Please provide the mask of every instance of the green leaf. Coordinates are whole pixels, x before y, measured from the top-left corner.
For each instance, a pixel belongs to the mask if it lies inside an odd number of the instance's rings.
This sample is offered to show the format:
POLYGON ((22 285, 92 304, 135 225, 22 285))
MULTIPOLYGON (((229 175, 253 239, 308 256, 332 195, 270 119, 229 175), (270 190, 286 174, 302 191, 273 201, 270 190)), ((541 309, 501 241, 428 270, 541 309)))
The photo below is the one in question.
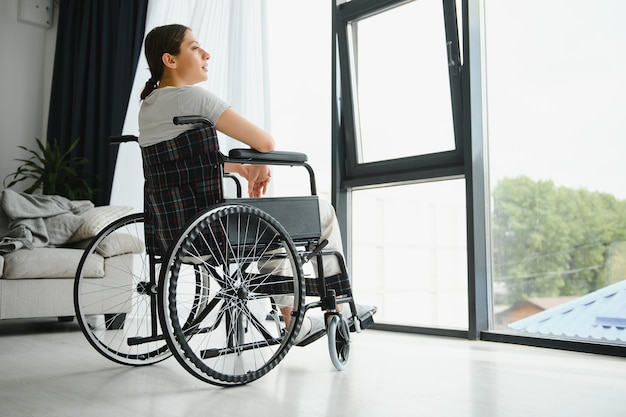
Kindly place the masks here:
POLYGON ((71 153, 76 149, 80 142, 78 138, 72 142, 66 151, 62 151, 56 139, 51 142, 44 143, 36 137, 36 146, 35 150, 19 145, 18 148, 27 152, 28 158, 14 160, 22 163, 16 170, 5 177, 3 184, 6 188, 10 188, 23 181, 33 182, 26 188, 25 192, 31 193, 41 189, 45 194, 58 194, 71 199, 80 198, 91 198, 96 191, 89 186, 88 178, 96 180, 95 175, 88 171, 89 160, 83 156, 72 157, 71 153))

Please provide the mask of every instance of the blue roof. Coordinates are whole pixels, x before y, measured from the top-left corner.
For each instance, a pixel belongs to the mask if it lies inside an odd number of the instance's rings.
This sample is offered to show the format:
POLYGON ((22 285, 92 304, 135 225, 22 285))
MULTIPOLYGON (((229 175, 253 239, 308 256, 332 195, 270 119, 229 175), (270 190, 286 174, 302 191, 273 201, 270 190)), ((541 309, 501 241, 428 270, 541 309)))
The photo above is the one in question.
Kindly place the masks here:
POLYGON ((626 280, 624 280, 578 298, 509 324, 510 328, 523 333, 562 337, 591 339, 599 341, 617 341, 626 342, 626 280))

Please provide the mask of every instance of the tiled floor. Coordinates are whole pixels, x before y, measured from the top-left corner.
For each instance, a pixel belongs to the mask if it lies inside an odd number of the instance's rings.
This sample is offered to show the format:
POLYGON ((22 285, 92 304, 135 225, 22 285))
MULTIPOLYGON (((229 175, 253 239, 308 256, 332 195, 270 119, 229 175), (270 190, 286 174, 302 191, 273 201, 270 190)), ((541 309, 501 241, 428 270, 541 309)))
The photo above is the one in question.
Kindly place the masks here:
POLYGON ((341 372, 336 371, 329 360, 325 338, 305 348, 293 348, 280 365, 258 381, 241 387, 221 388, 206 384, 189 375, 171 358, 161 363, 147 367, 131 368, 109 362, 90 347, 74 323, 3 321, 0 325, 0 417, 27 416, 97 417, 246 416, 348 416, 352 417, 423 416, 485 417, 498 416, 626 416, 626 359, 504 344, 393 333, 370 330, 354 335, 349 367, 341 372))

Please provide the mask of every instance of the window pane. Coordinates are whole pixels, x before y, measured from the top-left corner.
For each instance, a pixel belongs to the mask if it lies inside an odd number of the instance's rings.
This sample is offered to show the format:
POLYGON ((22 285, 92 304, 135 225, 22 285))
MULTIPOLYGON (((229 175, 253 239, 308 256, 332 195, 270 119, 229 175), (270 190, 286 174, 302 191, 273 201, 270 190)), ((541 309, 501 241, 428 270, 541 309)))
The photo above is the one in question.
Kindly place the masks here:
MULTIPOLYGON (((268 24, 267 33, 269 88, 267 88, 269 101, 270 131, 276 140, 277 150, 305 152, 315 172, 319 196, 331 201, 331 135, 326 132, 331 132, 331 93, 332 75, 328 69, 332 64, 332 3, 317 1, 272 0, 266 2, 268 24), (315 123, 314 128, 310 128, 312 119, 315 123), (296 34, 291 37, 284 34, 296 34)), ((292 195, 308 191, 308 177, 299 175, 306 172, 299 168, 289 169, 272 168, 274 172, 269 193, 278 196, 292 195)))
POLYGON ((357 81, 353 87, 355 102, 355 123, 359 148, 357 152, 359 163, 364 163, 451 150, 455 148, 443 9, 441 0, 420 0, 403 5, 373 16, 351 22, 353 65, 352 79, 357 81))
POLYGON ((623 18, 626 14, 626 2, 605 0, 599 1, 566 0, 511 2, 488 0, 486 4, 486 41, 491 200, 494 324, 496 330, 547 337, 626 344, 626 189, 623 182, 626 177, 626 126, 623 122, 626 111, 626 81, 624 77, 626 34, 623 18))
POLYGON ((378 305, 376 323, 384 323, 445 328, 467 329, 467 264, 465 208, 465 181, 461 179, 354 191, 352 195, 352 278, 358 302, 371 303, 378 305))

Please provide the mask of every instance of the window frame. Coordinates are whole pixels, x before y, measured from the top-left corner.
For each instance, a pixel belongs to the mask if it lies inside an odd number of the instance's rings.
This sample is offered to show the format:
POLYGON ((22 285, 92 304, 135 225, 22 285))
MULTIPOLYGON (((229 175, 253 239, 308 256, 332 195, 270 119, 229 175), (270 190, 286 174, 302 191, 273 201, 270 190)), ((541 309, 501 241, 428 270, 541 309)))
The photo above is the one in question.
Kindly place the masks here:
POLYGON ((339 71, 340 85, 337 89, 341 99, 340 119, 342 123, 343 148, 344 174, 340 185, 345 188, 411 181, 418 181, 431 179, 462 176, 464 172, 464 149, 462 137, 462 81, 459 36, 455 0, 443 0, 443 6, 446 41, 451 98, 451 108, 454 131, 455 150, 365 163, 358 163, 358 147, 357 130, 355 124, 355 106, 353 82, 353 51, 349 51, 351 38, 357 43, 356 37, 349 33, 350 22, 372 16, 409 3, 416 0, 354 0, 335 6, 335 33, 337 57, 337 68, 350 67, 350 71, 339 71))

